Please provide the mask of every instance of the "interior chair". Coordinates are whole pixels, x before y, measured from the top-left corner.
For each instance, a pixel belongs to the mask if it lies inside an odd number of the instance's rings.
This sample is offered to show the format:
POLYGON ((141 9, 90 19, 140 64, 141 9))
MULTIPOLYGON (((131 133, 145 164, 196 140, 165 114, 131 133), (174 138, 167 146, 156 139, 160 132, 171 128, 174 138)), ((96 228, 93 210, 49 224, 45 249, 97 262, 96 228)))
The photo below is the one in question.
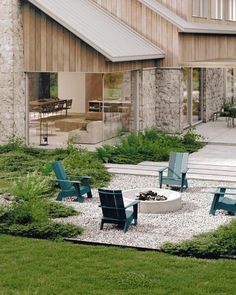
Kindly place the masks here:
POLYGON ((224 187, 219 187, 217 191, 213 193, 214 195, 210 211, 209 213, 213 215, 215 215, 216 210, 224 210, 228 211, 228 213, 232 215, 236 215, 236 198, 232 199, 233 198, 229 198, 226 196, 236 196, 236 188, 224 187))
POLYGON ((70 197, 77 197, 77 201, 82 203, 84 200, 83 194, 87 194, 88 199, 89 198, 93 197, 92 196, 90 184, 90 177, 86 176, 70 176, 67 174, 61 161, 56 161, 52 164, 52 168, 56 176, 57 180, 58 183, 61 189, 56 199, 56 200, 61 201, 65 198, 70 197))
POLYGON ((177 152, 177 153, 172 152, 170 154, 168 167, 162 168, 164 169, 159 170, 159 178, 160 188, 162 188, 162 185, 165 184, 169 186, 180 186, 180 189, 182 193, 184 187, 187 188, 188 186, 188 181, 186 177, 186 176, 188 169, 187 167, 188 163, 188 153, 181 153, 177 152), (163 172, 167 172, 166 176, 163 172))
POLYGON ((103 216, 102 216, 100 229, 102 230, 103 228, 104 223, 107 223, 118 224, 119 227, 123 228, 125 233, 127 231, 129 226, 132 222, 133 221, 135 226, 137 224, 138 210, 138 205, 141 201, 134 201, 130 203, 127 205, 124 204, 124 202, 121 190, 116 190, 98 189, 101 204, 100 206, 102 209, 103 216), (126 209, 131 208, 131 211, 126 209))

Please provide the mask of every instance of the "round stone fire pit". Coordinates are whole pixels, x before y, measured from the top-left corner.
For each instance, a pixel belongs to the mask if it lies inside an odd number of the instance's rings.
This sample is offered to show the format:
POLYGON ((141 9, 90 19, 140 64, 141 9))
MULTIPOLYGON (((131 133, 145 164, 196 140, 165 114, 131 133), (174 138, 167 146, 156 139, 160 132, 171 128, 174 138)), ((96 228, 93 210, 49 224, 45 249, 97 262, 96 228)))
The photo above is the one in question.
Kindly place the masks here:
POLYGON ((151 191, 161 196, 164 196, 168 199, 164 200, 149 200, 145 201, 141 200, 139 206, 139 213, 154 214, 177 211, 177 210, 181 209, 182 205, 181 198, 181 194, 178 192, 166 189, 152 188, 137 188, 139 189, 134 189, 123 191, 123 195, 125 204, 128 204, 129 202, 137 199, 137 195, 143 192, 151 191))

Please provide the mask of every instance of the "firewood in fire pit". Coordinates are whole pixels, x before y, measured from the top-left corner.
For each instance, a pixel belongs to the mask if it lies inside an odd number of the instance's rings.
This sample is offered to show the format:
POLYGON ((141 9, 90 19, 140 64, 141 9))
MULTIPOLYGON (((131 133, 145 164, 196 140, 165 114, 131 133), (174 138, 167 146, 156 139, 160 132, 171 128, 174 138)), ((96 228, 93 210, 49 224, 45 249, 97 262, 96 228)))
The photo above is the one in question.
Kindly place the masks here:
POLYGON ((136 197, 138 200, 149 201, 162 201, 167 200, 167 197, 163 195, 158 195, 157 193, 150 190, 145 192, 140 192, 140 193, 136 195, 136 197))

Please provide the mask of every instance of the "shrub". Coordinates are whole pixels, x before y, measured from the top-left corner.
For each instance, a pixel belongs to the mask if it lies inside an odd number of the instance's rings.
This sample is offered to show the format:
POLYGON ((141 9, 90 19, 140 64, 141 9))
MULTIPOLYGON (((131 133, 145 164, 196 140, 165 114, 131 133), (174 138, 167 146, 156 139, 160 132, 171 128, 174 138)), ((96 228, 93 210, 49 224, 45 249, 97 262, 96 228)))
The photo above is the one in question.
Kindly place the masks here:
POLYGON ((28 237, 44 239, 59 239, 65 237, 74 237, 82 233, 82 229, 80 227, 73 225, 69 224, 65 224, 50 222, 47 222, 43 223, 34 223, 22 225, 23 224, 11 224, 11 225, 4 223, 0 223, 0 233, 5 234, 11 234, 9 235, 28 237))
POLYGON ((9 189, 9 192, 13 195, 18 197, 23 200, 28 201, 37 198, 41 198, 49 196, 51 196, 52 192, 52 188, 50 184, 50 179, 49 177, 45 177, 39 174, 35 173, 31 173, 19 178, 15 181, 14 181, 12 185, 9 189))
POLYGON ((49 205, 49 216, 52 218, 56 218, 72 216, 80 214, 72 207, 63 205, 64 204, 54 202, 50 202, 49 205))
POLYGON ((188 256, 206 258, 218 258, 223 255, 236 255, 236 220, 232 220, 230 224, 219 227, 217 230, 195 236, 192 240, 187 240, 178 244, 166 243, 160 248, 163 252, 175 255, 182 256, 188 256))
POLYGON ((9 224, 27 224, 35 222, 44 222, 48 220, 48 204, 47 200, 42 200, 44 199, 39 200, 33 199, 27 201, 15 202, 10 206, 8 208, 4 208, 4 213, 2 210, 2 213, 0 217, 0 222, 6 223, 9 224))
POLYGON ((105 186, 110 180, 111 179, 111 175, 104 166, 102 162, 98 160, 95 153, 88 152, 86 149, 81 149, 83 148, 77 149, 78 148, 74 149, 71 149, 69 155, 65 158, 63 162, 67 171, 72 175, 79 176, 87 175, 91 177, 91 182, 93 186, 97 187, 101 186, 105 186))
POLYGON ((121 143, 114 146, 110 146, 106 145, 104 147, 96 149, 97 157, 104 162, 119 163, 136 164, 142 161, 164 161, 168 160, 170 152, 192 152, 197 150, 204 145, 200 142, 200 136, 195 133, 192 129, 182 136, 167 135, 158 131, 153 128, 145 130, 144 132, 133 133, 122 139, 121 143))

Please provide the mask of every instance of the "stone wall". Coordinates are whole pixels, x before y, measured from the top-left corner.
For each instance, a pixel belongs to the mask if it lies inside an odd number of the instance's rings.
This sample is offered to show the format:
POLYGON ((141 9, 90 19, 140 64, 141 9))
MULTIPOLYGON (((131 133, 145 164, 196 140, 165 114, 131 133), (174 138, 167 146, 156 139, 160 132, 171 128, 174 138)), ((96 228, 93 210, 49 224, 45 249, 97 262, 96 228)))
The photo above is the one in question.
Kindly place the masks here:
POLYGON ((179 133, 183 131, 182 105, 183 101, 182 80, 182 71, 179 69, 171 69, 151 68, 153 69, 148 69, 132 72, 131 81, 132 93, 131 97, 132 103, 132 130, 139 130, 141 131, 147 128, 153 127, 168 133, 179 133))
POLYGON ((210 120, 211 119, 214 112, 219 111, 223 104, 224 100, 224 69, 218 68, 220 69, 212 69, 208 68, 203 70, 203 121, 206 122, 210 120))
POLYGON ((148 70, 144 70, 140 72, 140 81, 139 79, 140 86, 139 84, 140 90, 139 112, 139 119, 140 117, 139 126, 140 130, 143 130, 147 128, 156 127, 156 101, 157 97, 156 78, 156 69, 152 69, 148 70))
POLYGON ((182 83, 183 75, 181 69, 157 69, 156 75, 157 87, 156 117, 156 124, 157 128, 165 132, 170 133, 181 133, 183 130, 183 116, 182 112, 183 98, 183 92, 182 83))
POLYGON ((17 0, 0 0, 0 79, 0 99, 1 103, 0 114, 0 143, 6 142, 8 137, 14 134, 21 137, 25 137, 25 76, 23 70, 24 67, 23 62, 23 31, 21 14, 20 9, 20 2, 17 0))

